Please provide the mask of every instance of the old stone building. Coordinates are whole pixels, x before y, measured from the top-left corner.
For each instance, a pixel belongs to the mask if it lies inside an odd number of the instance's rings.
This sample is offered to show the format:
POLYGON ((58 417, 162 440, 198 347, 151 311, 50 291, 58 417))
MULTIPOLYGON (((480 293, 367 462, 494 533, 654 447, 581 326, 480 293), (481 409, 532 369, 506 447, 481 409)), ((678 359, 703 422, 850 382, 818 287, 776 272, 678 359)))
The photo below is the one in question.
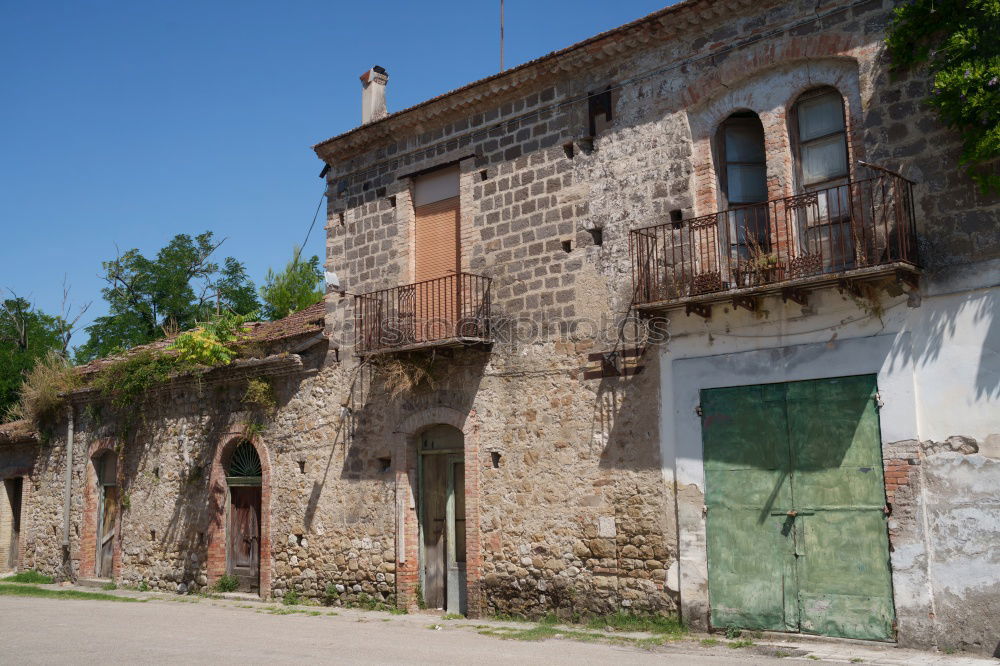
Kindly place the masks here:
POLYGON ((362 76, 363 125, 315 146, 328 186, 326 304, 254 330, 263 350, 255 359, 164 385, 131 431, 86 388, 72 396, 69 414, 36 446, 0 442, 2 476, 21 478, 19 564, 73 578, 102 577, 163 589, 201 589, 228 573, 264 596, 300 595, 480 614, 676 612, 693 627, 743 626, 991 652, 997 648, 1000 517, 1000 342, 996 320, 1000 201, 978 191, 956 166, 959 143, 921 104, 930 84, 921 72, 890 77, 883 42, 893 2, 769 2, 688 0, 601 35, 399 112, 386 114, 387 70, 376 66, 362 76), (277 407, 265 414, 246 400, 248 381, 261 378, 274 388, 277 407))

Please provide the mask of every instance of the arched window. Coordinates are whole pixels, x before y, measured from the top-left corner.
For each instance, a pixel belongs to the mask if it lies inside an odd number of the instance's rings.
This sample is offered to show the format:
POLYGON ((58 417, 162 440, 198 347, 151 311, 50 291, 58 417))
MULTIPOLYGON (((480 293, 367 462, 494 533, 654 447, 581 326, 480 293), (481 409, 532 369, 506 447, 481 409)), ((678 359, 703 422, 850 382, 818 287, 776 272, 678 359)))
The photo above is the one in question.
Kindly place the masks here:
POLYGON ((768 198, 764 129, 759 117, 751 111, 741 111, 731 115, 720 125, 716 139, 716 147, 720 168, 718 173, 723 209, 728 209, 726 224, 731 257, 745 259, 754 254, 768 251, 769 243, 767 206, 753 204, 764 204, 768 198))
POLYGON ((832 88, 826 87, 806 92, 796 101, 793 112, 793 126, 798 152, 798 169, 801 185, 806 191, 839 185, 847 179, 849 171, 844 105, 840 93, 832 88))

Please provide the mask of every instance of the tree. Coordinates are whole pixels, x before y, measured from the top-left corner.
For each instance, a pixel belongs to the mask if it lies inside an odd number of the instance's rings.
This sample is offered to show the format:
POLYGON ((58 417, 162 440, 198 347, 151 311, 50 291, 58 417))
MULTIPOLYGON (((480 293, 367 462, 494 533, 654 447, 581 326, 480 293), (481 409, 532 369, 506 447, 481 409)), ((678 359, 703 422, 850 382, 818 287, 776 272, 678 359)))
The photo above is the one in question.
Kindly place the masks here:
POLYGON ((38 310, 27 300, 12 293, 12 298, 3 301, 0 305, 0 417, 5 416, 16 402, 26 373, 34 367, 38 361, 51 351, 60 352, 63 348, 63 338, 66 327, 62 317, 48 315, 38 310))
POLYGON ((896 7, 886 41, 894 70, 905 70, 925 63, 934 79, 928 103, 946 126, 958 132, 962 139, 961 161, 969 175, 985 193, 1000 190, 1000 175, 996 163, 1000 155, 1000 8, 1000 0, 913 0, 896 7))
POLYGON ((171 332, 190 329, 198 322, 224 310, 243 315, 258 309, 254 285, 247 275, 243 264, 231 257, 225 259, 222 270, 210 258, 224 241, 215 241, 212 232, 205 232, 193 238, 185 234, 177 235, 150 260, 134 248, 103 264, 103 278, 108 285, 101 292, 108 305, 108 314, 98 318, 87 329, 89 340, 75 352, 77 361, 83 362, 156 340, 171 332))
POLYGON ((322 300, 324 293, 322 287, 323 275, 318 256, 314 255, 307 262, 300 259, 301 249, 296 245, 293 249, 293 258, 280 273, 275 273, 273 269, 269 269, 264 284, 260 290, 263 303, 263 313, 270 320, 280 319, 294 312, 301 310, 322 300))

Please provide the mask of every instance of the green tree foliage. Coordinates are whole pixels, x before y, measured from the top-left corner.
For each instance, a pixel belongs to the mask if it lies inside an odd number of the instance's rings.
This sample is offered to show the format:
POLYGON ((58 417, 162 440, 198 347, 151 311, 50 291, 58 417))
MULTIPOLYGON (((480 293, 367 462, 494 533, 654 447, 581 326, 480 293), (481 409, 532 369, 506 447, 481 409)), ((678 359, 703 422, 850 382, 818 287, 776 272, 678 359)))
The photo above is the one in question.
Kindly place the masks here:
POLYGON ((961 134, 963 142, 961 160, 971 177, 984 191, 1000 189, 1000 172, 997 162, 1000 157, 1000 0, 914 0, 895 9, 887 43, 894 69, 903 70, 926 62, 933 77, 933 87, 928 103, 938 114, 943 123, 961 134))
POLYGON ((256 311, 259 307, 252 282, 247 275, 243 264, 230 257, 225 259, 222 268, 210 259, 221 243, 215 241, 212 232, 206 232, 193 238, 185 234, 178 234, 150 260, 136 249, 132 249, 103 264, 103 278, 108 285, 101 291, 110 311, 86 328, 89 338, 76 352, 77 362, 84 362, 161 338, 165 333, 190 329, 199 321, 209 319, 212 313, 226 311, 242 315, 256 311))
POLYGON ((280 319, 294 312, 301 310, 322 300, 324 293, 322 288, 323 276, 318 257, 314 255, 307 262, 300 259, 301 250, 297 245, 293 250, 293 258, 280 273, 275 273, 273 269, 269 269, 264 284, 260 289, 263 302, 263 313, 270 320, 280 319))
POLYGON ((18 395, 26 373, 51 351, 60 352, 63 347, 64 323, 60 317, 51 316, 37 310, 24 298, 15 297, 3 301, 0 305, 0 421, 18 400, 18 395))

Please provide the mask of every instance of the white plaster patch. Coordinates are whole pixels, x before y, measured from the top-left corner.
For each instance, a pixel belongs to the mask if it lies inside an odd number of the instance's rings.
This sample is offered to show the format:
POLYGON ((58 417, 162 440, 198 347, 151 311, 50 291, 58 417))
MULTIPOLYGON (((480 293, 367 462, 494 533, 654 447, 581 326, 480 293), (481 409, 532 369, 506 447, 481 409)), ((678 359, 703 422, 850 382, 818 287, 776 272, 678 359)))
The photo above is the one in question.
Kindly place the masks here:
POLYGON ((614 517, 603 516, 598 518, 598 536, 604 538, 613 538, 617 536, 616 526, 614 517))

